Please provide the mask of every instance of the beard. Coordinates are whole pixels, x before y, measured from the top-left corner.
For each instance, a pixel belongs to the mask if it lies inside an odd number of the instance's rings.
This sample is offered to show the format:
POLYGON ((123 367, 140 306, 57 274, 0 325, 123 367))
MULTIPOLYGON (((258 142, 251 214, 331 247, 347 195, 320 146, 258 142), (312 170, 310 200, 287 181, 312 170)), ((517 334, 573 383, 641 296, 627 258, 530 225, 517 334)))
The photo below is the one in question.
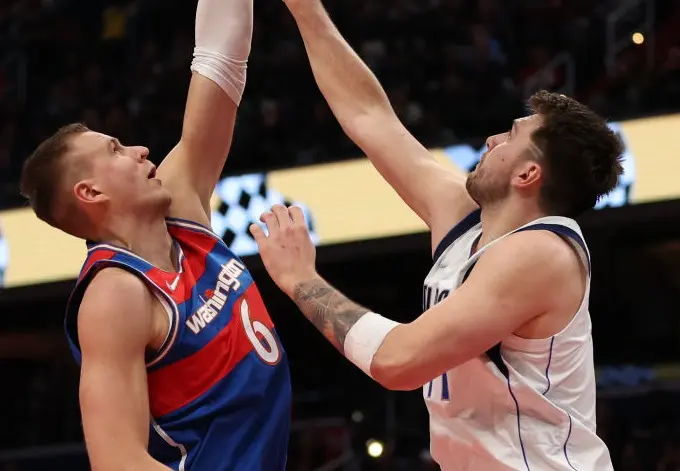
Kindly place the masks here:
POLYGON ((481 208, 493 204, 506 198, 510 190, 509 186, 494 176, 490 175, 478 166, 476 169, 470 172, 466 180, 466 189, 469 195, 481 208))
POLYGON ((481 204, 479 200, 479 196, 477 181, 476 183, 477 178, 476 169, 469 173, 466 179, 466 189, 468 193, 475 203, 481 207, 481 204))

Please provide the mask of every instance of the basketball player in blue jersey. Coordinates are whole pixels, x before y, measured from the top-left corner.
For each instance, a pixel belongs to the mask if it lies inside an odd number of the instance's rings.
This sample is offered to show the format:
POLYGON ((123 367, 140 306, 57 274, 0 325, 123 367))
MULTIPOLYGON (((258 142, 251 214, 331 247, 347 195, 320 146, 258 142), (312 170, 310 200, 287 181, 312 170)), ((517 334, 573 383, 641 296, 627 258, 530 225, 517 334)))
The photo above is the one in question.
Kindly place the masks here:
POLYGON ((148 160, 148 148, 124 145, 114 138, 78 125, 67 126, 42 143, 25 163, 21 186, 39 218, 70 234, 88 241, 88 255, 68 305, 65 326, 75 357, 81 363, 80 400, 86 446, 93 469, 100 471, 140 470, 213 471, 284 471, 289 433, 291 391, 287 361, 263 302, 246 267, 210 229, 210 198, 229 151, 237 108, 244 88, 252 33, 253 0, 199 0, 196 15, 196 44, 181 139, 157 169, 148 160))
POLYGON ((324 281, 315 271, 314 253, 300 209, 277 206, 262 216, 270 236, 257 226, 251 226, 265 266, 276 283, 339 351, 375 380, 393 391, 421 388, 430 414, 431 454, 444 471, 605 471, 613 469, 607 447, 596 435, 593 351, 588 303, 590 284, 590 255, 578 225, 572 218, 593 207, 597 200, 615 187, 621 171, 622 143, 601 118, 579 103, 562 95, 540 92, 530 99, 531 116, 515 120, 509 131, 487 138, 487 149, 476 169, 465 179, 448 166, 441 165, 402 125, 375 77, 343 39, 318 0, 286 0, 302 35, 318 86, 348 136, 363 150, 376 168, 432 231, 433 267, 424 283, 424 313, 411 323, 400 324, 355 303, 324 281))

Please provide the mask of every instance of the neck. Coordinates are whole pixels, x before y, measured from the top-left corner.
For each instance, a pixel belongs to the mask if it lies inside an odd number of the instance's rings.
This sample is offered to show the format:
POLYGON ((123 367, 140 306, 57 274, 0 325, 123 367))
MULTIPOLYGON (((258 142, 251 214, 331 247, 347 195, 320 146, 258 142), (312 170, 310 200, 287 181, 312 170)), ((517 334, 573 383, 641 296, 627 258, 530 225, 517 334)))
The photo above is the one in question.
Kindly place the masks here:
POLYGON ((526 201, 519 202, 515 200, 509 199, 498 204, 486 205, 481 210, 482 235, 478 244, 478 249, 490 243, 506 234, 535 220, 545 216, 536 205, 527 205, 526 201))
POLYGON ((172 271, 176 269, 174 261, 172 239, 167 229, 164 214, 152 218, 144 219, 127 215, 122 217, 111 217, 107 222, 106 227, 99 235, 98 240, 106 242, 126 248, 155 266, 166 271, 172 271))

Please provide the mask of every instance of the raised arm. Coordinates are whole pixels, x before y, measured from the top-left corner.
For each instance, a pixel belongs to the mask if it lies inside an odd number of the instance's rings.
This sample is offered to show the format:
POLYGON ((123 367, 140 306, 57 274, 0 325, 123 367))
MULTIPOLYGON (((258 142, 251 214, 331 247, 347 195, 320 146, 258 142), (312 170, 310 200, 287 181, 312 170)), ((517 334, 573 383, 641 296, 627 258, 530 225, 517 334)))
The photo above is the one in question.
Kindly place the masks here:
POLYGON ((378 80, 344 39, 331 20, 319 0, 287 0, 287 5, 294 17, 302 36, 317 84, 337 119, 350 139, 360 147, 381 174, 411 208, 431 229, 433 249, 449 230, 476 207, 466 190, 464 179, 452 169, 439 164, 423 145, 414 138, 399 120, 378 80))
POLYGON ((194 58, 191 66, 192 76, 186 104, 181 140, 165 159, 158 170, 158 176, 174 195, 170 216, 190 219, 209 226, 210 208, 210 199, 227 157, 231 144, 237 109, 245 86, 247 59, 250 52, 253 24, 253 0, 199 0, 196 13, 194 58))
POLYGON ((269 233, 269 237, 257 226, 251 227, 265 266, 273 280, 298 306, 303 313, 339 351, 387 389, 414 390, 449 370, 478 356, 513 333, 525 334, 523 330, 532 320, 544 316, 540 329, 528 332, 543 339, 563 329, 577 310, 583 295, 585 277, 580 276, 583 268, 576 252, 557 235, 544 231, 530 231, 514 234, 489 249, 479 260, 467 281, 444 300, 408 324, 400 324, 355 303, 320 277, 314 269, 314 247, 310 240, 301 210, 276 206, 272 212, 263 214, 269 233))
POLYGON ((85 440, 92 469, 96 471, 119 471, 123 470, 158 471, 170 469, 151 458, 147 451, 150 422, 145 357, 146 348, 153 334, 152 314, 154 307, 153 298, 144 284, 125 271, 114 269, 106 269, 96 276, 87 290, 79 311, 78 320, 78 335, 82 356, 80 388, 80 402, 85 440))

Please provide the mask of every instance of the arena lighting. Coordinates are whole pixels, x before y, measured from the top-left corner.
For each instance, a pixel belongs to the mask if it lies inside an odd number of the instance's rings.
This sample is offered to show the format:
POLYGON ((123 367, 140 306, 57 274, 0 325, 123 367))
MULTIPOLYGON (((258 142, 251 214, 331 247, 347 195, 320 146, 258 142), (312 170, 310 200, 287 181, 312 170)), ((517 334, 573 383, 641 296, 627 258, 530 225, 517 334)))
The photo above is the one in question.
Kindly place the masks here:
POLYGON ((421 461, 428 463, 432 463, 433 459, 429 450, 427 449, 423 449, 419 454, 421 461))
POLYGON ((377 440, 371 439, 366 442, 367 452, 370 457, 378 459, 382 455, 384 451, 384 447, 383 443, 377 440))
POLYGON ((639 45, 643 44, 645 39, 643 34, 639 32, 636 32, 632 34, 632 42, 637 45, 639 45))

